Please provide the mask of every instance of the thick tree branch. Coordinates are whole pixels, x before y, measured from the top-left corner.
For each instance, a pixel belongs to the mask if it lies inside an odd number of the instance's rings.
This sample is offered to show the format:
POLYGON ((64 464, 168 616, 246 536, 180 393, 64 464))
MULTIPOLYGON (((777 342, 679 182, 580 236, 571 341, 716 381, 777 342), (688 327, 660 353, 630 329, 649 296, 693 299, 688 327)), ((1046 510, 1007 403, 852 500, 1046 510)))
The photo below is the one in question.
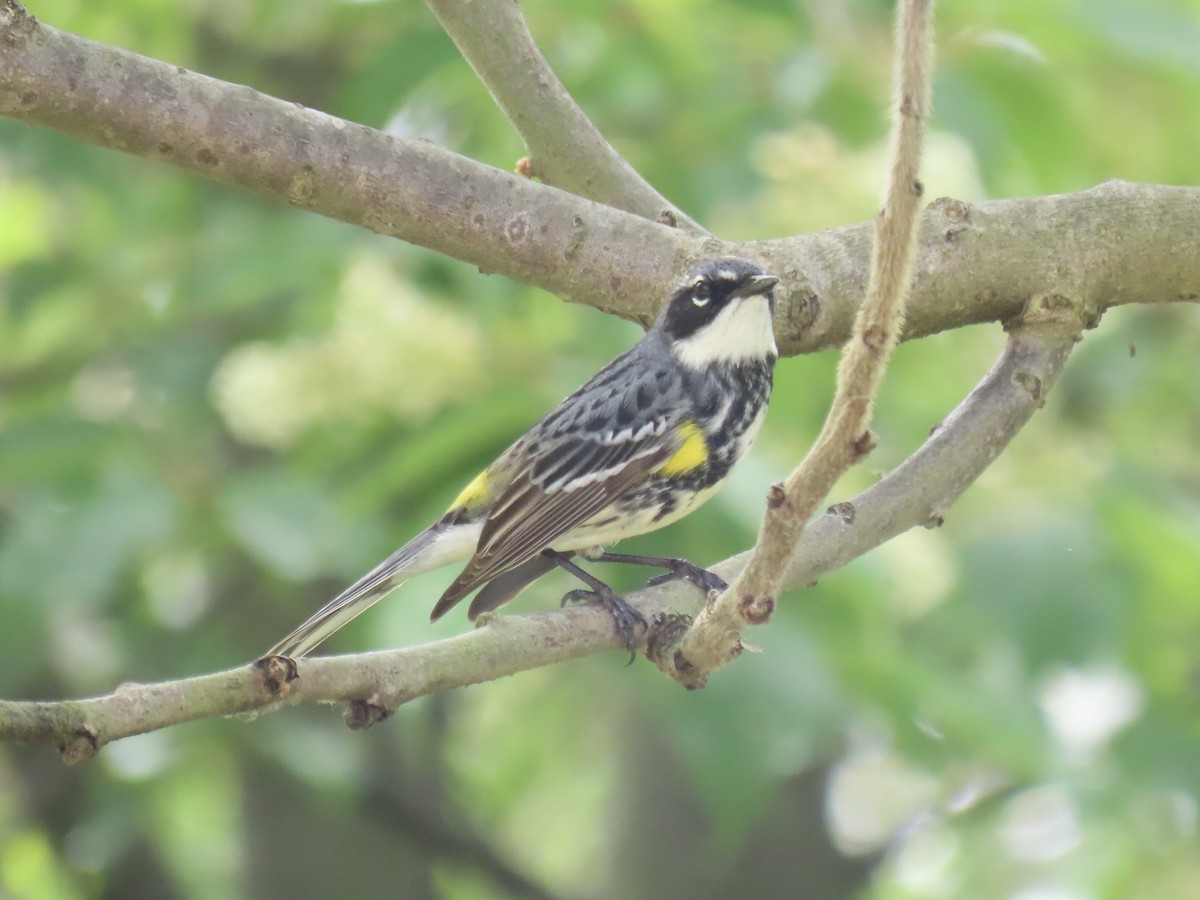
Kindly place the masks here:
POLYGON ((841 475, 870 452, 874 444, 869 428, 876 396, 901 329, 911 281, 921 194, 919 169, 932 77, 932 0, 901 0, 898 6, 890 165, 882 209, 878 215, 866 298, 856 317, 852 338, 844 345, 831 409, 813 448, 784 484, 775 486, 769 495, 759 539, 748 564, 728 590, 712 598, 681 641, 668 673, 690 687, 703 686, 708 674, 740 654, 743 627, 768 622, 781 591, 787 566, 810 518, 841 475))
MULTIPOLYGON (((475 631, 435 643, 405 649, 305 660, 301 677, 289 684, 285 696, 272 696, 260 673, 248 666, 175 682, 124 685, 108 696, 79 701, 45 702, 0 701, 0 740, 58 745, 68 763, 87 759, 105 744, 124 737, 208 717, 269 710, 305 701, 351 703, 351 724, 369 724, 399 704, 418 697, 621 647, 608 614, 601 609, 582 607, 528 615, 488 617, 475 631)), ((1034 305, 1027 321, 1013 327, 1005 352, 979 385, 910 458, 872 487, 813 521, 788 564, 784 588, 804 586, 913 526, 939 524, 951 504, 981 474, 1041 406, 1060 373, 1079 334, 1078 309, 1045 300, 1034 305)), ((625 598, 653 623, 646 652, 662 668, 675 668, 670 648, 704 600, 697 590, 679 582, 632 593, 625 598)), ((732 581, 748 560, 747 552, 711 567, 723 577, 732 581)))
POLYGON ((12 0, 0 12, 0 113, 26 122, 49 127, 79 139, 173 165, 184 170, 442 252, 480 267, 535 284, 549 274, 554 290, 571 299, 585 292, 609 298, 599 306, 645 321, 653 317, 652 303, 699 247, 682 232, 473 161, 423 141, 409 141, 161 62, 102 45, 39 23, 12 0), (628 250, 633 242, 646 251, 633 260, 628 250))
POLYGON ((661 196, 606 140, 563 86, 532 39, 519 4, 510 0, 476 0, 472 4, 456 0, 425 0, 522 139, 529 153, 530 175, 569 192, 656 221, 669 218, 682 227, 699 234, 705 230, 661 196))
MULTIPOLYGON (((756 258, 784 279, 777 324, 780 349, 788 355, 844 344, 867 285, 872 226, 864 223, 781 240, 735 243, 702 238, 500 171, 420 141, 402 141, 360 125, 41 25, 13 0, 0 0, 0 114, 101 146, 155 160, 327 216, 385 233, 644 324, 653 318, 669 284, 695 259, 725 253, 756 258)), ((1200 234, 1200 189, 1111 183, 1072 195, 978 203, 939 201, 926 210, 904 337, 912 338, 972 323, 1009 320, 1019 314, 1028 298, 1069 277, 1073 294, 1095 296, 1105 304, 1200 299, 1200 254, 1180 251, 1179 235, 1200 234)))

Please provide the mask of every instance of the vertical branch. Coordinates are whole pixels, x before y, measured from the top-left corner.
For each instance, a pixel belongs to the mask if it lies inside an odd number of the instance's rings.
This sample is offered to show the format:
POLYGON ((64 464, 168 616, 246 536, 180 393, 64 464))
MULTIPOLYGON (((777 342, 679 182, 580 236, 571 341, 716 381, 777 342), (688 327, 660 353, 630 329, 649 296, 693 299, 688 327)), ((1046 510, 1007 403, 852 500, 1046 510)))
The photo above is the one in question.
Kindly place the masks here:
POLYGON ((911 279, 922 190, 918 176, 922 142, 929 101, 932 61, 931 0, 901 0, 898 11, 890 160, 883 204, 877 218, 867 295, 842 354, 834 399, 821 434, 805 459, 782 485, 772 487, 757 546, 748 564, 728 591, 711 601, 683 637, 668 674, 690 687, 702 686, 709 672, 740 654, 742 629, 748 624, 762 624, 769 619, 781 590, 787 565, 810 517, 844 471, 867 455, 874 445, 869 426, 875 397, 902 327, 911 279))

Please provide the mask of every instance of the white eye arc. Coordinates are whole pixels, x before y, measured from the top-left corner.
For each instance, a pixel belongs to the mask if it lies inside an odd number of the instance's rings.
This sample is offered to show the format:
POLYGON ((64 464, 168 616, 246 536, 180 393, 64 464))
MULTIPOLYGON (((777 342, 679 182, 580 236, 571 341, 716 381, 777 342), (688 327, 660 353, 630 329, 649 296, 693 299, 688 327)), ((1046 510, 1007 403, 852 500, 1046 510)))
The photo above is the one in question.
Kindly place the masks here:
POLYGON ((706 280, 698 278, 693 287, 692 301, 695 306, 701 308, 707 305, 711 298, 711 291, 710 286, 706 280))
POLYGON ((699 307, 703 307, 707 305, 710 299, 708 296, 703 296, 698 294, 693 296, 692 301, 695 306, 699 307))

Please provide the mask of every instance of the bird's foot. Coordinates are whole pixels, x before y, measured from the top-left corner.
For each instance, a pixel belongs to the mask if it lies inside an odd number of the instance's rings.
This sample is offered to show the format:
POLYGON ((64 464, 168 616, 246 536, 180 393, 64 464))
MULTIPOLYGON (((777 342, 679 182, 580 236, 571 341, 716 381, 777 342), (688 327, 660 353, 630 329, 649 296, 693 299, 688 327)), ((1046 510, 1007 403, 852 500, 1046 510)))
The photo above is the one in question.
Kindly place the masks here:
POLYGON ((714 573, 695 565, 684 559, 671 559, 663 561, 667 564, 669 571, 651 578, 646 583, 647 587, 660 585, 678 578, 686 579, 706 593, 714 590, 721 593, 728 589, 728 584, 720 577, 714 573))
POLYGON ((595 603, 604 607, 612 617, 617 635, 621 638, 623 645, 630 653, 629 665, 635 660, 638 644, 636 629, 640 625, 644 632, 648 630, 648 624, 640 612, 626 602, 609 587, 599 584, 595 589, 576 588, 563 595, 562 602, 564 606, 569 603, 595 603))

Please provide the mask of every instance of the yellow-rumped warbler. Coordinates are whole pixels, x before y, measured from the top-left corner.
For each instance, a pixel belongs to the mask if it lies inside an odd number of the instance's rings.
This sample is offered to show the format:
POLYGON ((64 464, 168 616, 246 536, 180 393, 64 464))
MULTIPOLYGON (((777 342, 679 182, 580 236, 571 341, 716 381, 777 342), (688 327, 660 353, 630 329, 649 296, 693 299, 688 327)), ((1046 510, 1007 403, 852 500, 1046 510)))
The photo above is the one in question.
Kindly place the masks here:
POLYGON ((314 614, 266 654, 299 659, 408 578, 461 559, 470 561, 434 606, 431 618, 436 619, 481 585, 467 615, 472 620, 512 598, 534 580, 557 566, 569 570, 589 586, 563 599, 596 599, 608 608, 626 645, 634 647, 634 625, 645 621, 604 584, 570 560, 576 552, 590 560, 649 564, 672 570, 659 578, 686 577, 706 589, 725 587, 718 577, 683 560, 605 553, 602 546, 663 527, 687 515, 712 496, 757 436, 770 396, 777 351, 772 331, 773 289, 779 280, 749 261, 723 257, 699 264, 678 282, 661 314, 644 338, 563 401, 466 486, 440 518, 314 614))

